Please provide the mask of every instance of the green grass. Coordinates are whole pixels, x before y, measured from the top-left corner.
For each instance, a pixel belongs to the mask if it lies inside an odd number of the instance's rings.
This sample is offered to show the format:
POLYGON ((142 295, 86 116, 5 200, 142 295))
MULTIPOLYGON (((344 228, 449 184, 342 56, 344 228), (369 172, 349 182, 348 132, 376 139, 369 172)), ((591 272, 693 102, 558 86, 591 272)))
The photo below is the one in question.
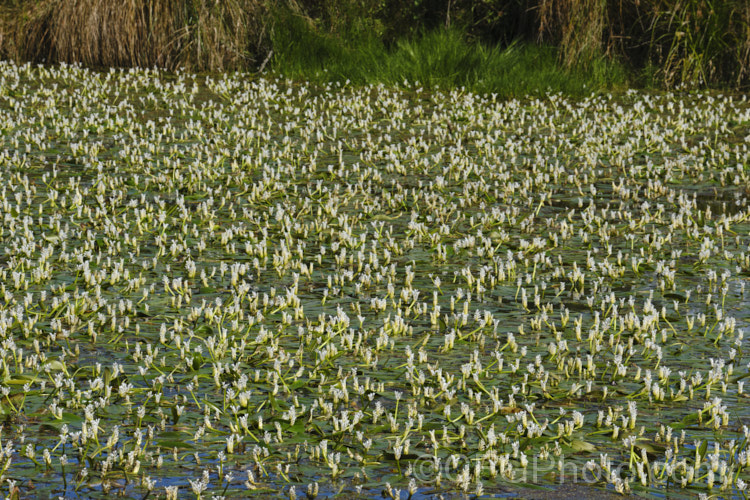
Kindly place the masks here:
POLYGON ((461 88, 482 93, 495 93, 504 96, 536 95, 550 91, 574 95, 584 95, 596 91, 607 91, 629 85, 628 72, 623 65, 603 58, 579 67, 568 69, 559 64, 558 48, 519 43, 504 47, 492 47, 479 43, 470 43, 461 31, 456 29, 431 31, 412 39, 404 39, 389 47, 373 36, 363 35, 344 39, 319 32, 302 18, 291 16, 276 26, 273 43, 275 52, 271 68, 276 73, 295 79, 302 79, 318 83, 348 80, 356 84, 386 83, 391 85, 418 84, 426 88, 461 88))

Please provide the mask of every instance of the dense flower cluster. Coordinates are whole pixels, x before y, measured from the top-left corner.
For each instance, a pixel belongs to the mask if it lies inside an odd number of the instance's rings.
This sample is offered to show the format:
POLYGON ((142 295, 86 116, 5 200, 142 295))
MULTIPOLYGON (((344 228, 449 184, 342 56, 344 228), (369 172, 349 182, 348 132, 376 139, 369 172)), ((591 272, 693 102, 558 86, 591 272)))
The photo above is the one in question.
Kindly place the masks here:
POLYGON ((339 491, 401 499, 421 491, 495 493, 521 488, 524 483, 582 482, 623 492, 689 487, 709 494, 736 495, 745 490, 750 459, 744 379, 749 374, 743 335, 750 309, 745 287, 750 274, 748 180, 750 109, 743 100, 717 95, 605 95, 574 101, 561 97, 504 101, 461 91, 425 92, 416 83, 399 90, 379 86, 314 88, 295 82, 262 80, 244 74, 205 76, 144 70, 88 71, 75 66, 41 67, 0 63, 0 412, 0 473, 8 494, 95 494, 228 496, 273 491, 310 498, 339 491))

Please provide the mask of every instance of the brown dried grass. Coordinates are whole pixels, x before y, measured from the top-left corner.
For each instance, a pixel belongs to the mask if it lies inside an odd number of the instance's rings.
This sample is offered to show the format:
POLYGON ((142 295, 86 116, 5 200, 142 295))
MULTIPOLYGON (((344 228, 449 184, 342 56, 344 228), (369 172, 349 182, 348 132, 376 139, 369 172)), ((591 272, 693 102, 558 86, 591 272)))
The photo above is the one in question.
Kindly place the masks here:
POLYGON ((603 55, 607 50, 605 32, 608 22, 608 0, 540 0, 538 5, 539 33, 540 40, 550 41, 560 45, 560 59, 565 66, 570 67, 580 64, 586 64, 594 58, 603 55))
POLYGON ((0 26, 0 50, 4 55, 23 60, 54 62, 76 62, 90 66, 126 66, 174 68, 183 67, 198 71, 217 71, 250 67, 266 47, 265 24, 267 17, 263 0, 43 0, 24 3, 15 16, 4 13, 3 19, 16 19, 0 26))

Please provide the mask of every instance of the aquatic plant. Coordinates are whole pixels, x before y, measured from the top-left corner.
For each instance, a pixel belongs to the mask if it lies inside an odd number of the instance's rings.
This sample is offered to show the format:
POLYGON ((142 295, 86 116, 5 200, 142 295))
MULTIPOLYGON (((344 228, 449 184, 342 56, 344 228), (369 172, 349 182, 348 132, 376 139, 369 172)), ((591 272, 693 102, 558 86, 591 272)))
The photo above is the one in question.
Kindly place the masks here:
POLYGON ((492 494, 571 482, 621 492, 743 496, 748 478, 745 335, 748 319, 747 278, 750 273, 747 148, 750 111, 744 99, 714 94, 596 95, 574 101, 561 95, 505 100, 459 90, 426 92, 415 81, 398 88, 257 79, 243 73, 208 76, 133 69, 96 72, 75 65, 45 66, 0 63, 0 413, 0 474, 8 495, 209 497, 277 493, 294 498, 338 493, 401 498, 430 492, 492 494))

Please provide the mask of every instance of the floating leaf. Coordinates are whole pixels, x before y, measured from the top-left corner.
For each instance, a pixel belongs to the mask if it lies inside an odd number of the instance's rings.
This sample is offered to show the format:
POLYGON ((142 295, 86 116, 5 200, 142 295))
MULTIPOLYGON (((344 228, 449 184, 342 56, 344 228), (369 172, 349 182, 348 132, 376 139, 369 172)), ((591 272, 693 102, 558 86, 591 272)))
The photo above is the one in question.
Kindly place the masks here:
POLYGON ((569 445, 571 449, 575 452, 593 452, 597 450, 596 446, 591 443, 585 441, 579 440, 572 440, 569 445))

